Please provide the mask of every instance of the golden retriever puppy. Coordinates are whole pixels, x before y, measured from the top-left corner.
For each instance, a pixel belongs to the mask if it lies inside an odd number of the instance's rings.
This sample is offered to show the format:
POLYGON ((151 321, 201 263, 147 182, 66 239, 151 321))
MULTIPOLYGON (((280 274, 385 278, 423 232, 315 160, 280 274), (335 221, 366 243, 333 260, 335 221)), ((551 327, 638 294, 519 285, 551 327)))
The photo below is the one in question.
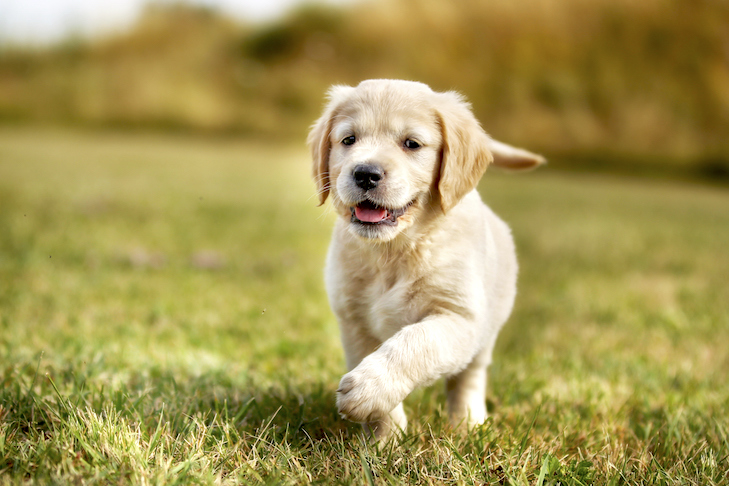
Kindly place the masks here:
POLYGON ((308 136, 320 204, 329 196, 338 217, 328 255, 325 272, 326 289, 334 312, 339 321, 348 369, 337 390, 337 404, 341 417, 364 424, 366 430, 380 440, 407 426, 402 400, 416 388, 445 377, 450 421, 456 426, 482 424, 487 415, 485 403, 486 374, 498 332, 511 312, 516 292, 517 264, 510 228, 482 202, 475 188, 489 163, 515 169, 534 168, 545 161, 541 156, 489 139, 461 96, 453 92, 435 92, 422 83, 396 80, 368 80, 355 87, 335 86, 329 91, 329 103, 308 136))

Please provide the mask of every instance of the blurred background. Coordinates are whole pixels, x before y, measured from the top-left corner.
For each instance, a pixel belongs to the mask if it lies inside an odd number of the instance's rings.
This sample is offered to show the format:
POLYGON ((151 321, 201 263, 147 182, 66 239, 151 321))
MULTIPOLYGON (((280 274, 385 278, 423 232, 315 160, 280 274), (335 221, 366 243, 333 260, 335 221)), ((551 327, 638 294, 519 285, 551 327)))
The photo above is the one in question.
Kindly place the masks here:
POLYGON ((360 430, 340 420, 334 405, 335 390, 345 366, 336 323, 327 303, 321 274, 335 213, 318 207, 305 142, 307 130, 321 111, 328 86, 380 77, 413 79, 467 96, 484 127, 497 139, 544 154, 550 165, 522 177, 490 171, 479 186, 486 202, 512 227, 520 262, 519 295, 510 323, 501 332, 489 381, 490 435, 471 435, 457 457, 428 438, 444 424, 444 386, 418 390, 406 402, 412 430, 424 440, 409 443, 404 459, 382 461, 382 479, 403 473, 404 483, 488 481, 654 484, 658 483, 727 484, 729 378, 729 0, 323 0, 317 4, 294 0, 0 0, 0 478, 19 483, 75 484, 80 483, 361 483, 365 456, 340 442, 360 430), (543 475, 554 461, 575 480, 543 475))
POLYGON ((0 5, 0 125, 47 125, 191 133, 219 136, 270 138, 282 143, 303 144, 306 130, 321 109, 326 88, 335 83, 357 84, 362 79, 381 77, 421 80, 437 90, 455 89, 466 95, 484 126, 496 138, 547 154, 553 167, 729 180, 729 3, 723 0, 505 0, 444 2, 433 0, 333 0, 321 3, 303 3, 296 0, 203 0, 184 2, 131 0, 109 4, 82 0, 4 0, 0 5))

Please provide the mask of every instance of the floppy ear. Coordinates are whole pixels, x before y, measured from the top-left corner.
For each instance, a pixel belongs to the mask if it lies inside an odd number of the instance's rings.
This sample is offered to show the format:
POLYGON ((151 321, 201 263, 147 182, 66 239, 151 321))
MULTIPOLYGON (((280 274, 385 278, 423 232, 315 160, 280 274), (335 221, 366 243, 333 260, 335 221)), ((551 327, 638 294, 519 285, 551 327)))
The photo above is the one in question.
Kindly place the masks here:
POLYGON ((316 185, 320 206, 326 201, 329 191, 329 154, 331 147, 330 136, 332 120, 329 113, 325 112, 312 127, 307 140, 311 153, 313 165, 312 166, 312 175, 316 185))
POLYGON ((325 202, 328 196, 330 187, 329 170, 329 158, 331 147, 331 134, 333 122, 336 116, 338 108, 345 97, 353 88, 346 86, 333 86, 328 93, 329 101, 322 115, 313 125, 308 136, 307 140, 311 153, 313 165, 313 177, 316 184, 320 207, 325 202))
POLYGON ((471 111, 470 106, 460 95, 454 92, 438 93, 441 102, 436 110, 441 128, 442 136, 442 150, 439 177, 437 187, 440 197, 441 207, 444 213, 448 211, 453 207, 468 193, 475 188, 488 165, 492 162, 493 158, 489 148, 490 139, 481 127, 471 111))
POLYGON ((505 169, 517 171, 524 170, 530 170, 536 168, 541 165, 546 163, 546 159, 539 155, 520 148, 517 148, 501 142, 491 139, 489 144, 493 157, 493 162, 494 166, 500 167, 505 169))

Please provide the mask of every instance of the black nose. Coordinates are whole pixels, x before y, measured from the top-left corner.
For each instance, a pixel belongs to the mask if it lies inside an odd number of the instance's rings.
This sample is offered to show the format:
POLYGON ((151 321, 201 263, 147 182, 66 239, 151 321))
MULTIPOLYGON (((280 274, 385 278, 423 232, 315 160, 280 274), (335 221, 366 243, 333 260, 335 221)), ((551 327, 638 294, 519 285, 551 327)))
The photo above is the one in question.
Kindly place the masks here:
POLYGON ((364 190, 369 190, 375 188, 384 176, 384 172, 383 169, 375 165, 363 165, 358 165, 354 168, 353 177, 356 185, 364 190))

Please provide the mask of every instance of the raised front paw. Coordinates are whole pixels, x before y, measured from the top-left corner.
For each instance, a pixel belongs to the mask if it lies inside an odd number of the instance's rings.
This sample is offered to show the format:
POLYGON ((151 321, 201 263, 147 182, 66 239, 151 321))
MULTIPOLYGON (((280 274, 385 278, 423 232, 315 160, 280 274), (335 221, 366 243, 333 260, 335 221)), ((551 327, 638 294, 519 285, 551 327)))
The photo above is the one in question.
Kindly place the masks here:
POLYGON ((390 372, 379 357, 371 355, 366 358, 354 369, 342 377, 337 393, 337 404, 340 415, 344 418, 355 422, 364 423, 373 422, 384 419, 410 392, 411 388, 400 378, 394 373, 390 372))

